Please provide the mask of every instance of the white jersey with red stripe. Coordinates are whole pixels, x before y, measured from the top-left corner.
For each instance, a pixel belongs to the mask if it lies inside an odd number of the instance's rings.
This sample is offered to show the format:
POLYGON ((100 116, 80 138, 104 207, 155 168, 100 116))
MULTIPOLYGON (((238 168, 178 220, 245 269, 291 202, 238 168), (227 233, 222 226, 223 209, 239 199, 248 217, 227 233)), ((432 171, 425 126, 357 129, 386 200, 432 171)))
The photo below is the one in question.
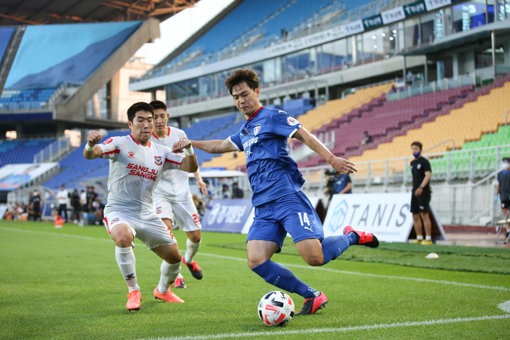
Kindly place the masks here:
POLYGON ((130 134, 129 136, 113 137, 98 145, 101 149, 103 153, 103 158, 109 158, 110 162, 108 182, 108 195, 106 208, 111 208, 126 210, 132 213, 137 213, 143 211, 153 211, 153 202, 152 195, 155 187, 160 177, 166 170, 179 168, 183 158, 182 156, 172 153, 170 149, 161 145, 149 142, 148 146, 141 146, 130 134))
MULTIPOLYGON (((188 200, 190 193, 188 174, 181 170, 171 170, 163 173, 161 178, 155 190, 155 195, 159 195, 174 201, 184 201, 188 200)), ((164 138, 159 137, 154 134, 152 135, 151 140, 156 144, 160 144, 169 147, 171 150, 173 146, 179 139, 187 137, 184 131, 180 129, 172 127, 167 127, 167 134, 164 138)), ((180 155, 184 155, 183 151, 180 155)))

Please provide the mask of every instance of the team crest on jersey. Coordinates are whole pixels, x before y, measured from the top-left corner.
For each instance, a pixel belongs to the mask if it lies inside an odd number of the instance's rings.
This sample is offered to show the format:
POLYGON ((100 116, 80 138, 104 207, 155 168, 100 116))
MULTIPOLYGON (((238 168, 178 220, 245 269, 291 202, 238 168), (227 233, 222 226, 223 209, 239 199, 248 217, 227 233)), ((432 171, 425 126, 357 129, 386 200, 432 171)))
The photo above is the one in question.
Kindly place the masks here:
POLYGON ((256 127, 255 125, 254 131, 255 132, 253 132, 255 136, 260 132, 261 128, 260 124, 259 126, 258 124, 256 127))
POLYGON ((160 165, 162 164, 162 157, 160 156, 154 156, 155 162, 155 164, 159 166, 160 165))
POLYGON ((108 138, 105 142, 104 140, 104 144, 108 144, 112 142, 114 140, 112 138, 108 138))
POLYGON ((287 123, 291 126, 294 126, 298 124, 298 121, 292 117, 289 116, 287 119, 287 123))
POLYGON ((135 154, 133 151, 129 151, 128 153, 128 157, 130 158, 134 158, 135 154))
POLYGON ((163 207, 159 206, 157 207, 156 208, 156 214, 161 214, 162 212, 162 208, 163 207))

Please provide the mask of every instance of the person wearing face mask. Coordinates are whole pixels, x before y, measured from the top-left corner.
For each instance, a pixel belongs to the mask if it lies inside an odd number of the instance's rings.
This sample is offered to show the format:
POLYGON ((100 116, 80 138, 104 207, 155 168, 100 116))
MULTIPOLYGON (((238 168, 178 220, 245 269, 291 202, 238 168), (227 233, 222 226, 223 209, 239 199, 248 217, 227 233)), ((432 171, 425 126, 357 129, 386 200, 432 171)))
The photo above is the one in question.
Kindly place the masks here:
POLYGON ((413 242, 428 245, 432 244, 431 231, 431 223, 429 213, 429 205, 431 197, 430 183, 431 175, 431 167, 429 161, 425 158, 421 156, 423 146, 421 142, 416 141, 411 144, 411 149, 414 159, 410 162, 413 181, 411 204, 411 212, 413 216, 414 229, 418 238, 413 242), (423 233, 425 230, 425 236, 423 233))
MULTIPOLYGON (((506 218, 510 204, 510 158, 506 156, 503 160, 503 170, 497 174, 497 193, 500 197, 501 207, 504 215, 506 218)), ((505 223, 506 231, 506 239, 510 234, 510 228, 509 223, 505 223)))

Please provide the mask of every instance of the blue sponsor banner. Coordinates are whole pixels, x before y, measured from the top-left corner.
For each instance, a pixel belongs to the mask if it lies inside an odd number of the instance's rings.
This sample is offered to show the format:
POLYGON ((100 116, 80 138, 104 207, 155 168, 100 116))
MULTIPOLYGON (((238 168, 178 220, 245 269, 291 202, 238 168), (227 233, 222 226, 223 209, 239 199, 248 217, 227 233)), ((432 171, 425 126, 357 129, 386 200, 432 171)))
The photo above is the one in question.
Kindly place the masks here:
POLYGON ((241 233, 244 226, 252 209, 251 200, 249 199, 223 199, 219 200, 213 200, 210 202, 206 212, 202 220, 202 229, 205 231, 210 231, 234 233, 241 233))

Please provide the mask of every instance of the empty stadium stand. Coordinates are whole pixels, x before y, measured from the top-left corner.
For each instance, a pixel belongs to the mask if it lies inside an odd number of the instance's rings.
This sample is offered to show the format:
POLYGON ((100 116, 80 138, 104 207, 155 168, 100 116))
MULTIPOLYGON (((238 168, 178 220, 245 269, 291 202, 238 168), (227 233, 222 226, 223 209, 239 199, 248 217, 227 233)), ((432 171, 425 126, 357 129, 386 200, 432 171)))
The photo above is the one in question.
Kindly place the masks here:
MULTIPOLYGON (((467 98, 468 94, 472 89, 471 85, 426 94, 393 101, 386 101, 385 93, 364 106, 352 111, 348 114, 325 125, 313 132, 317 133, 335 130, 335 146, 332 151, 335 155, 342 156, 359 153, 360 143, 366 130, 372 137, 372 144, 363 147, 363 149, 373 148, 385 137, 391 133, 402 134, 417 121, 425 119, 432 119, 439 114, 447 114, 451 107, 462 105, 462 99, 467 98)), ((299 162, 301 167, 313 166, 326 163, 320 156, 315 156, 304 162, 299 162)))
MULTIPOLYGON (((375 14, 391 2, 387 0, 375 1, 366 0, 345 2, 338 0, 297 0, 279 1, 263 0, 261 1, 243 1, 220 21, 185 50, 173 57, 171 61, 157 67, 146 74, 140 79, 147 79, 160 76, 175 71, 181 71, 229 58, 242 53, 265 48, 278 41, 298 36, 302 33, 310 34, 310 27, 325 29, 345 21, 357 19, 375 14), (247 27, 244 31, 240 32, 231 27, 247 27)), ((287 67, 291 67, 300 61, 296 58, 295 62, 290 61, 287 67)), ((306 71, 296 66, 295 71, 306 71)))
POLYGON ((466 142, 458 152, 449 152, 443 156, 429 159, 436 179, 446 179, 467 178, 471 176, 471 168, 474 163, 473 172, 473 176, 477 177, 485 175, 499 169, 501 158, 510 156, 510 125, 505 126, 500 126, 497 132, 484 134, 480 140, 466 142), (450 172, 448 175, 448 168, 450 164, 450 172))
MULTIPOLYGON (((365 150, 361 156, 348 157, 350 160, 356 163, 402 157, 409 154, 410 144, 417 140, 422 142, 425 150, 431 153, 444 153, 453 147, 458 148, 462 147, 467 141, 480 140, 483 133, 497 132, 498 126, 505 124, 505 113, 510 106, 510 73, 504 77, 498 78, 491 85, 485 86, 477 91, 469 93, 458 105, 454 105, 449 113, 438 116, 432 116, 429 121, 406 131, 404 135, 396 136, 390 140, 380 143, 375 149, 365 150)), ((403 172, 403 164, 395 167, 392 171, 403 172)))
POLYGON ((38 139, 22 140, 16 139, 18 140, 8 140, 0 141, 0 166, 3 166, 7 164, 32 163, 34 159, 34 155, 41 151, 43 149, 50 144, 56 140, 54 139, 38 139))

